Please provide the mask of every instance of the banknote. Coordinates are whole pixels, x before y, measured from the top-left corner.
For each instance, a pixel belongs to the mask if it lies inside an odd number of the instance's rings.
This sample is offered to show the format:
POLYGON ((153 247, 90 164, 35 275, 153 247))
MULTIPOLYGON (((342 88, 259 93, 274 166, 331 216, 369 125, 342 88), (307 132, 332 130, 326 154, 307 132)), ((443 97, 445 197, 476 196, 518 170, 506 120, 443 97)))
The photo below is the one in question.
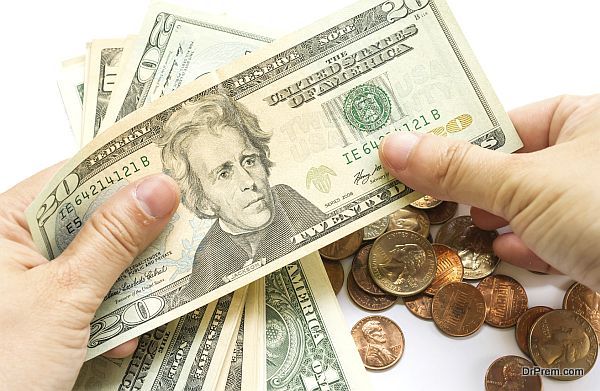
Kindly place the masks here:
POLYGON ((478 65, 445 2, 440 0, 415 2, 364 0, 202 77, 141 108, 101 133, 60 170, 26 212, 34 242, 50 260, 62 252, 94 210, 118 189, 148 174, 163 172, 175 178, 182 191, 182 203, 160 237, 120 276, 93 318, 88 353, 89 358, 219 298, 374 221, 421 197, 384 171, 376 153, 383 135, 394 131, 431 132, 451 138, 460 138, 482 147, 511 153, 523 145, 478 65))
POLYGON ((116 85, 124 49, 129 44, 133 43, 133 38, 126 38, 124 39, 115 39, 93 40, 90 46, 90 53, 86 83, 87 93, 84 100, 84 112, 82 128, 82 135, 81 146, 85 145, 95 137, 99 129, 106 112, 107 107, 112 93, 116 85))
POLYGON ((85 64, 85 56, 82 56, 64 61, 62 64, 58 82, 59 89, 71 128, 73 132, 77 145, 80 145, 81 135, 83 103, 84 98, 85 64))
POLYGON ((210 15, 169 4, 156 2, 147 13, 139 38, 132 44, 132 53, 124 67, 122 85, 114 94, 114 101, 110 104, 106 117, 106 124, 110 124, 152 101, 175 90, 181 86, 242 56, 273 40, 264 35, 257 34, 259 28, 255 26, 248 26, 244 23, 228 19, 222 16, 210 15))
POLYGON ((367 374, 346 326, 334 292, 331 288, 319 254, 314 253, 299 261, 291 263, 283 268, 266 276, 265 280, 264 301, 266 317, 262 323, 266 344, 260 370, 266 371, 266 383, 256 390, 262 389, 270 391, 281 390, 357 390, 364 391, 370 389, 367 374))
MULTIPOLYGON (((213 316, 217 303, 215 302, 191 312, 184 316, 144 334, 140 337, 137 349, 132 356, 122 359, 110 359, 100 356, 85 362, 79 374, 74 390, 138 390, 151 384, 157 379, 158 371, 150 371, 151 367, 161 366, 163 359, 180 356, 180 361, 185 357, 194 338, 203 338, 207 331, 210 320, 213 316)), ((177 379, 180 373, 180 368, 175 360, 170 360, 174 370, 169 372, 170 377, 177 379)))
MULTIPOLYGON (((183 375, 184 384, 189 374, 185 365, 187 361, 192 362, 198 357, 215 355, 210 365, 220 367, 236 332, 246 293, 244 288, 225 296, 217 301, 193 311, 142 336, 137 349, 131 357, 124 359, 108 359, 104 357, 98 357, 85 363, 75 384, 75 390, 174 390, 183 375)), ((212 379, 213 386, 217 381, 212 379)), ((219 368, 211 370, 215 372, 219 368)))
POLYGON ((264 278, 261 278, 248 285, 247 299, 245 304, 244 335, 253 336, 243 340, 241 385, 241 390, 258 390, 263 388, 266 383, 266 372, 262 368, 264 360, 266 347, 264 329, 265 314, 264 295, 264 278))
MULTIPOLYGON (((211 391, 215 389, 223 366, 227 363, 231 356, 230 346, 235 343, 235 338, 243 311, 247 288, 243 287, 227 302, 219 299, 213 318, 209 325, 209 329, 203 339, 198 339, 193 342, 189 353, 183 363, 180 376, 173 388, 167 387, 168 389, 198 391, 211 391)), ((152 388, 156 391, 166 389, 164 387, 152 388)))
POLYGON ((227 356, 231 358, 229 362, 226 362, 221 369, 214 391, 242 391, 242 378, 244 334, 244 328, 245 308, 237 328, 237 332, 230 344, 230 347, 227 356))

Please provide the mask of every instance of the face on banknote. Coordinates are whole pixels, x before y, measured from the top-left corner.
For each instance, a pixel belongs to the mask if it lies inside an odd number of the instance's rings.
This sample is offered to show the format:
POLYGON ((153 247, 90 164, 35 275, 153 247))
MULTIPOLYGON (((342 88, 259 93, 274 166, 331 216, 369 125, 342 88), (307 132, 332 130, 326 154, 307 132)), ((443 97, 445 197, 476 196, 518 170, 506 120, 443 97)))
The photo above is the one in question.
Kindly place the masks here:
POLYGON ((475 60, 444 1, 369 1, 358 3, 213 72, 136 111, 102 133, 67 164, 29 208, 28 219, 36 245, 51 259, 64 250, 90 214, 119 188, 146 175, 163 172, 177 180, 182 192, 182 203, 165 231, 121 276, 106 297, 92 324, 88 357, 92 357, 116 345, 208 303, 370 223, 421 197, 389 175, 378 160, 378 146, 387 133, 405 131, 434 134, 467 140, 482 147, 511 153, 523 145, 475 60))

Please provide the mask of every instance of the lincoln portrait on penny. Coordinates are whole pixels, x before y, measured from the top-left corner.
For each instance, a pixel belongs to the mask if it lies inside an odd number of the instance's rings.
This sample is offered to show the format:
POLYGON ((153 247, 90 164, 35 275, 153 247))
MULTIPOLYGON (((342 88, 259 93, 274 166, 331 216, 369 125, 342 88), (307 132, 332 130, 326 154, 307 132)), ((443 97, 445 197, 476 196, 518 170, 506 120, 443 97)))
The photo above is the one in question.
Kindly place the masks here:
POLYGON ((214 219, 214 223, 204 237, 196 250, 191 277, 186 291, 195 296, 208 292, 235 278, 233 274, 256 262, 267 263, 288 253, 296 248, 290 238, 326 219, 326 215, 310 202, 289 186, 281 184, 270 186, 269 179, 271 168, 275 165, 270 159, 269 144, 272 134, 261 128, 257 117, 241 104, 222 94, 215 94, 200 97, 194 102, 187 103, 173 113, 166 123, 161 137, 158 141, 165 172, 180 184, 183 204, 202 219, 214 219))
POLYGON ((369 320, 363 325, 361 329, 364 338, 367 343, 365 346, 360 348, 359 351, 364 358, 366 364, 372 367, 383 367, 392 364, 398 355, 397 352, 398 346, 391 346, 384 328, 378 320, 369 320))

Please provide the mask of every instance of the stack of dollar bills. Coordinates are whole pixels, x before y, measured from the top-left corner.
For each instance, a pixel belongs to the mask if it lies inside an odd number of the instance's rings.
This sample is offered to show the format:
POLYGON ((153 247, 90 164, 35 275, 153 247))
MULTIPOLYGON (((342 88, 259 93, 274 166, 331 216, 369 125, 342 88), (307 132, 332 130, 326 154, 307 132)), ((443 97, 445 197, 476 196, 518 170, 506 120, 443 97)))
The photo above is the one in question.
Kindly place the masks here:
POLYGON ((139 33, 122 39, 96 40, 88 44, 85 56, 64 62, 59 87, 80 151, 66 164, 28 209, 27 216, 36 245, 51 260, 63 251, 97 207, 123 186, 147 175, 163 172, 174 178, 182 189, 182 203, 163 233, 117 280, 92 321, 87 359, 76 385, 77 389, 312 390, 369 390, 367 377, 316 250, 343 237, 421 197, 385 172, 378 158, 378 148, 385 134, 405 131, 461 138, 479 146, 509 153, 521 148, 521 142, 480 68, 444 0, 363 0, 286 37, 273 37, 248 24, 161 3, 152 3, 139 33), (140 337, 137 351, 127 359, 106 359, 100 354, 134 337, 140 337))

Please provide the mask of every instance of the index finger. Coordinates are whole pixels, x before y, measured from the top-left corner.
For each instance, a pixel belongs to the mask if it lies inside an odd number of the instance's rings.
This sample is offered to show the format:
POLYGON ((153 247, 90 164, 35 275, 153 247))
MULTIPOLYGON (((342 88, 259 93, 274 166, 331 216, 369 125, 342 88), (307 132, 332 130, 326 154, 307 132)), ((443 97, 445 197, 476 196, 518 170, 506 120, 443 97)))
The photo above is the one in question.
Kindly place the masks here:
POLYGON ((522 140, 524 145, 517 153, 524 153, 537 151, 546 148, 550 146, 550 133, 551 125, 560 104, 564 97, 560 96, 533 103, 511 110, 508 114, 522 140))
POLYGON ((563 95, 552 98, 531 104, 512 110, 508 113, 511 120, 523 142, 524 146, 516 153, 523 153, 534 152, 548 147, 554 145, 561 130, 567 119, 576 108, 582 97, 563 95))

